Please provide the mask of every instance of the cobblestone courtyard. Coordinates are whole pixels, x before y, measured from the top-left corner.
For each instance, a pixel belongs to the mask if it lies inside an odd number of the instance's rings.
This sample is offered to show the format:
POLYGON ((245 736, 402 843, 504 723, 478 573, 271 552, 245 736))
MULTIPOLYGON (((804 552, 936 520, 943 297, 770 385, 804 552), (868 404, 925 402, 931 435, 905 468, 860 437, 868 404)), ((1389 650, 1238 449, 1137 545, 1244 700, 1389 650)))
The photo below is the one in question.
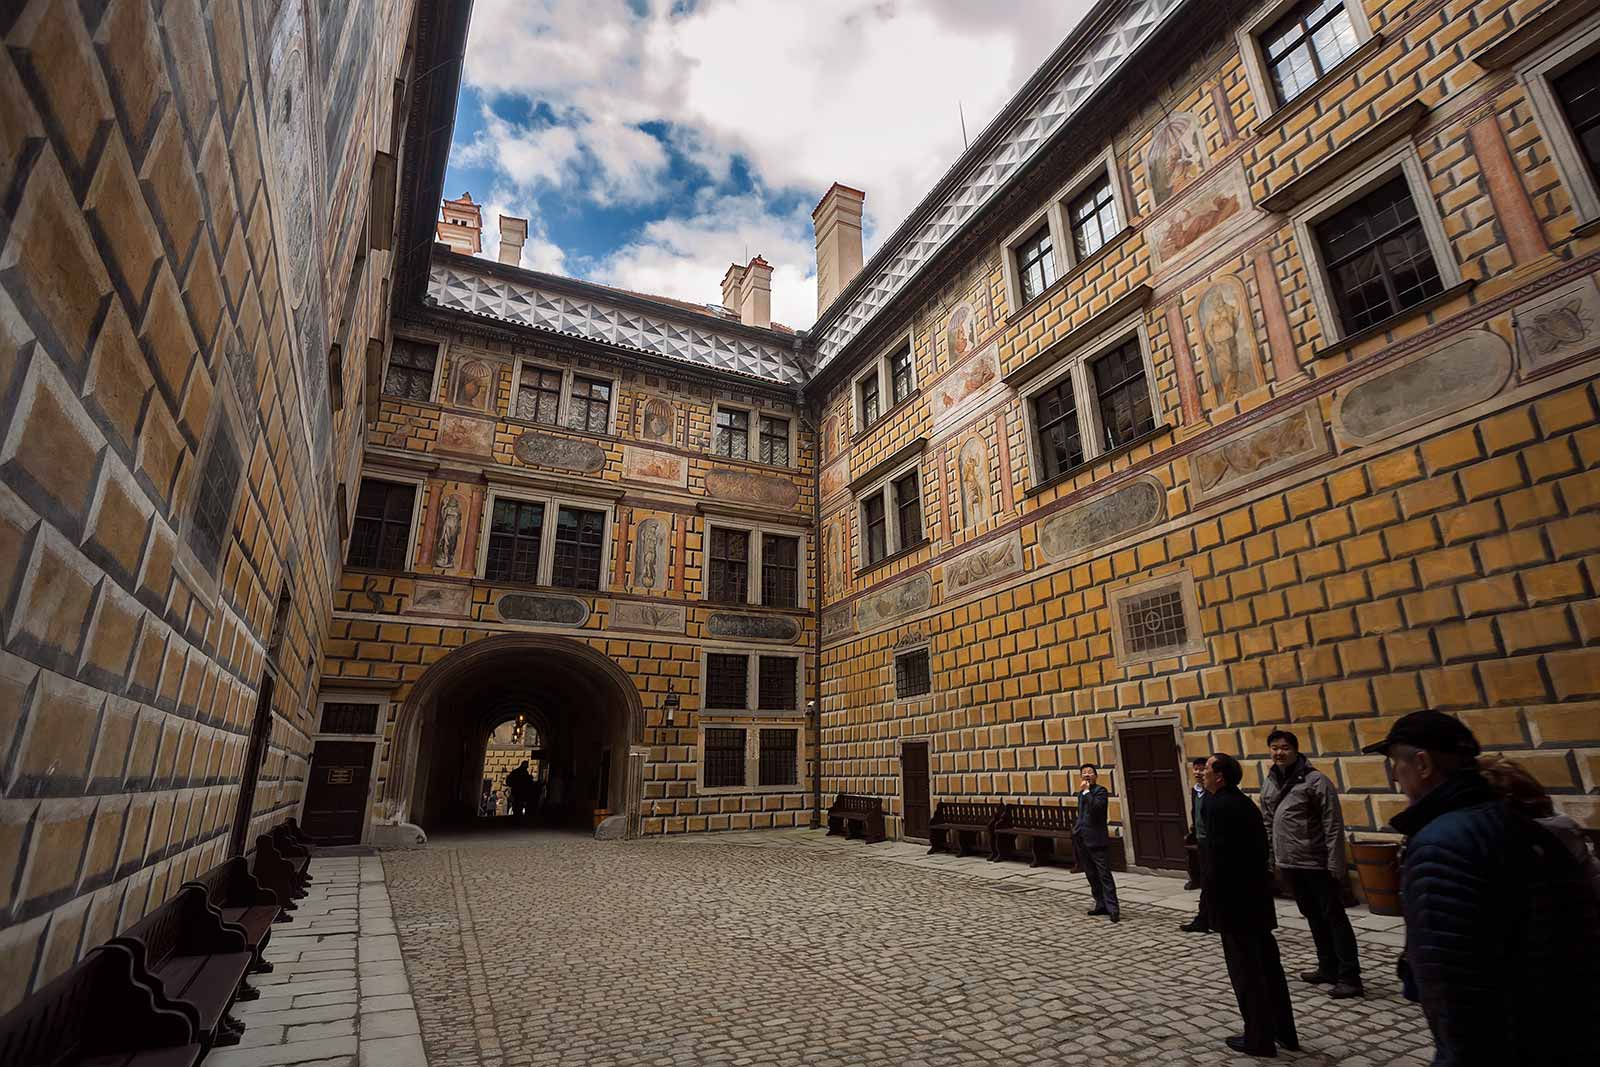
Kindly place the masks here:
MULTIPOLYGON (((1120 926, 1089 918, 1079 875, 918 855, 912 846, 844 844, 816 833, 788 831, 607 844, 575 836, 534 835, 437 841, 425 850, 383 856, 397 930, 431 1064, 793 1064, 797 1065, 1033 1063, 1207 1065, 1239 1061, 1221 1043, 1240 1027, 1217 939, 1179 932, 1183 914, 1146 891, 1131 889, 1120 926)), ((1279 1057, 1293 1063, 1419 1067, 1428 1061, 1427 1031, 1419 1010, 1401 999, 1394 975, 1395 933, 1364 933, 1362 949, 1368 996, 1339 1003, 1292 981, 1303 1053, 1279 1057)), ((1315 960, 1307 933, 1280 930, 1286 968, 1296 974, 1315 960)))

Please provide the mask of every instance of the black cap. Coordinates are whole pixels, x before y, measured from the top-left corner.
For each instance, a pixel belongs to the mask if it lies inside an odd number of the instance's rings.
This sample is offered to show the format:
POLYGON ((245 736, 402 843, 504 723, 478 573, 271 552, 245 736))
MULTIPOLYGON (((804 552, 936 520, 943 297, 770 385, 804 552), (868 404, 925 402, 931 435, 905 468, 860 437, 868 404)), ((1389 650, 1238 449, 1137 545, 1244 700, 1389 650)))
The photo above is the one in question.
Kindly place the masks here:
POLYGON ((1477 756, 1482 749, 1470 729, 1453 716, 1439 711, 1418 711, 1403 716, 1392 725, 1387 736, 1382 740, 1363 748, 1363 753, 1387 755, 1391 746, 1398 743, 1427 751, 1477 756))

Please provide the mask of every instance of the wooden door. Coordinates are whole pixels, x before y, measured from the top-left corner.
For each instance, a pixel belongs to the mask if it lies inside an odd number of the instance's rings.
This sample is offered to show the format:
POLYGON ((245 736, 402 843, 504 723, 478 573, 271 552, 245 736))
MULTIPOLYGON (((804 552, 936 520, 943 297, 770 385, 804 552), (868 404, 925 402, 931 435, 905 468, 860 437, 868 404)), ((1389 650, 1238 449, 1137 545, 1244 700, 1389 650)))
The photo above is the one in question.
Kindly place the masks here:
POLYGON ((902 836, 923 839, 928 838, 931 813, 929 766, 929 747, 927 742, 904 742, 902 746, 903 805, 904 827, 902 836))
POLYGON ((360 842, 363 833, 374 742, 317 741, 313 753, 302 822, 305 833, 325 844, 355 844, 360 842))
POLYGON ((1175 734, 1170 726, 1149 727, 1121 732, 1123 788, 1135 851, 1134 862, 1142 866, 1170 869, 1184 869, 1187 863, 1184 842, 1187 830, 1185 807, 1190 795, 1182 776, 1175 734))

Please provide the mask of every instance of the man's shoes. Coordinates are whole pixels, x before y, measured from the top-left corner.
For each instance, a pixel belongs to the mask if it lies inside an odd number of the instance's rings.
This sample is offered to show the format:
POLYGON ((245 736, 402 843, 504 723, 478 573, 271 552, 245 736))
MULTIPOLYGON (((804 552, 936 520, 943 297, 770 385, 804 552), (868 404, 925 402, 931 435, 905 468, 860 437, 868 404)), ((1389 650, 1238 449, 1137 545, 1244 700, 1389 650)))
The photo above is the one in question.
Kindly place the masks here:
POLYGON ((1294 1052, 1298 1052, 1302 1050, 1297 1038, 1286 1040, 1280 1038, 1276 1041, 1277 1047, 1285 1051, 1294 1052))
POLYGON ((1186 891, 1192 891, 1198 888, 1197 884, 1191 880, 1184 883, 1183 888, 1186 891))
POLYGON ((1120 911, 1109 913, 1110 921, 1114 924, 1120 922, 1120 911))
POLYGON ((1203 923, 1198 918, 1188 923, 1180 925, 1180 930, 1187 933, 1191 933, 1208 934, 1213 932, 1209 926, 1203 923))
POLYGON ((1322 984, 1332 984, 1336 982, 1336 978, 1318 970, 1303 972, 1300 976, 1302 981, 1313 985, 1322 984))
POLYGON ((1248 1055, 1265 1058, 1273 1058, 1277 1056, 1276 1046, 1269 1044, 1265 1048, 1257 1049, 1252 1048, 1247 1044, 1243 1034, 1226 1038, 1225 1044, 1234 1051, 1248 1055))
POLYGON ((1108 914, 1107 910, 1099 905, 1090 909, 1088 909, 1086 914, 1090 916, 1098 916, 1108 914))
POLYGON ((1346 981, 1340 981, 1335 983, 1329 993, 1331 999, 1351 999, 1363 997, 1364 991, 1362 984, 1346 981))

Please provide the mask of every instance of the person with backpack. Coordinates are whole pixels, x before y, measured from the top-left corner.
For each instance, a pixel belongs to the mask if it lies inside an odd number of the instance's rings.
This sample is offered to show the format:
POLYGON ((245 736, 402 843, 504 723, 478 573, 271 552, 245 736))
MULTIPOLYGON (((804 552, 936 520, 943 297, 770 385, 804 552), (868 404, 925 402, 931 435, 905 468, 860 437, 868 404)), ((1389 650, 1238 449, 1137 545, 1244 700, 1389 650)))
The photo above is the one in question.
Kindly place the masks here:
POLYGON ((1420 1001, 1435 1041, 1434 1067, 1534 1065, 1541 1067, 1589 1067, 1600 1062, 1600 1029, 1586 1024, 1600 1000, 1600 911, 1571 852, 1554 835, 1502 798, 1478 769, 1479 742, 1465 724, 1443 712, 1421 710, 1397 719, 1384 739, 1363 750, 1387 757, 1393 777, 1411 803, 1391 824, 1407 837, 1401 864, 1401 896, 1407 942, 1398 969, 1407 998, 1420 1001))

